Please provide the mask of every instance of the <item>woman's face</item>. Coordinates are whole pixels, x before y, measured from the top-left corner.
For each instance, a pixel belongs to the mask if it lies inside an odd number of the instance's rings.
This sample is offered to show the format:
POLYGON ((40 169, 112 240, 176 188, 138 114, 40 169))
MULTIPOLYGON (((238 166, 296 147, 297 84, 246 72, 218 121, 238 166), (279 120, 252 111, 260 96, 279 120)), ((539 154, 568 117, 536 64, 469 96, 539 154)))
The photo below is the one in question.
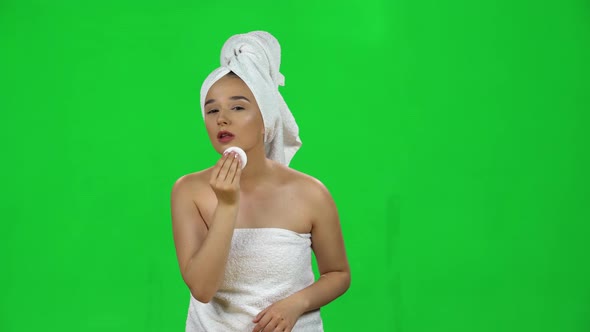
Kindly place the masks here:
POLYGON ((221 154, 227 148, 231 146, 237 146, 247 151, 259 144, 263 144, 264 126, 262 117, 254 96, 248 87, 238 76, 226 75, 214 83, 209 90, 205 99, 205 121, 207 132, 215 150, 221 154))

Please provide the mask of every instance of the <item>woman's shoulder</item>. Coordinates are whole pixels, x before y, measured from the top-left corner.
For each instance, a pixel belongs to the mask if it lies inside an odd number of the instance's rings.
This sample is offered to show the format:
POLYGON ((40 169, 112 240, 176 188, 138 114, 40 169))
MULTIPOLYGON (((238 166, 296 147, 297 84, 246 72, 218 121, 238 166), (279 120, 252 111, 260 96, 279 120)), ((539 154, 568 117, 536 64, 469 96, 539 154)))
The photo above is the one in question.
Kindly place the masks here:
POLYGON ((325 198, 330 195, 327 188, 320 180, 315 177, 311 175, 286 166, 282 166, 282 175, 286 183, 287 183, 301 193, 308 197, 315 199, 321 198, 325 198))
POLYGON ((289 180, 291 191, 294 195, 302 200, 301 202, 310 212, 310 219, 313 224, 321 220, 335 220, 333 216, 337 216, 337 210, 335 202, 331 194, 328 189, 320 180, 313 176, 290 168, 284 171, 289 180))
POLYGON ((175 182, 173 186, 173 190, 178 190, 195 192, 198 188, 203 186, 204 184, 208 184, 210 173, 212 167, 199 171, 186 174, 179 177, 175 182))

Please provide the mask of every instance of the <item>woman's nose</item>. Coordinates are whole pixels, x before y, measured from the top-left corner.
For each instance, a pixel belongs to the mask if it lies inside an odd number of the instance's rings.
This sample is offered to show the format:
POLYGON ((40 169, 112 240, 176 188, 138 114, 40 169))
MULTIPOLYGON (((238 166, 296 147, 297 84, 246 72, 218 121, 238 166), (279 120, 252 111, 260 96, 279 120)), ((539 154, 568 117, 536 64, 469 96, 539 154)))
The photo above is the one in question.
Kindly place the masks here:
POLYGON ((228 120, 226 111, 222 110, 219 110, 218 116, 217 119, 217 123, 218 125, 225 124, 225 125, 229 124, 229 118, 228 120))

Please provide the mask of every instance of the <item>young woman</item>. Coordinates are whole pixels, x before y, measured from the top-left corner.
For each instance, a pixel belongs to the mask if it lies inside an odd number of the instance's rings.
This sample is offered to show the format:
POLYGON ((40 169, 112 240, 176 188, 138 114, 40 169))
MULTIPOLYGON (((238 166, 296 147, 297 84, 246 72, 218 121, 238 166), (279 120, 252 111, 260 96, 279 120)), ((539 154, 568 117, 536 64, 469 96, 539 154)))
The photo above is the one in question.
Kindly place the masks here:
MULTIPOLYGON (((181 274, 191 293, 185 331, 265 331, 324 331, 319 309, 345 292, 350 284, 350 272, 347 260, 336 206, 330 194, 323 184, 314 178, 288 167, 289 157, 280 161, 269 158, 269 148, 275 157, 282 145, 271 146, 266 135, 270 129, 279 135, 287 130, 272 128, 267 121, 274 109, 262 111, 254 92, 263 100, 262 90, 274 89, 275 84, 256 86, 256 79, 250 75, 249 63, 244 54, 250 52, 249 59, 265 59, 270 55, 254 44, 276 39, 263 31, 238 36, 244 37, 228 51, 225 44, 225 71, 202 91, 201 105, 208 135, 215 150, 222 155, 214 166, 201 171, 182 176, 174 184, 171 195, 171 206, 174 240, 181 274), (247 162, 243 170, 241 161, 235 153, 222 154, 230 146, 238 146, 246 152, 247 162), (320 278, 315 282, 311 266, 311 249, 316 257, 320 278), (242 78, 232 70, 241 71, 242 78)), ((265 63, 260 77, 276 77, 278 65, 271 74, 272 66, 265 63)))

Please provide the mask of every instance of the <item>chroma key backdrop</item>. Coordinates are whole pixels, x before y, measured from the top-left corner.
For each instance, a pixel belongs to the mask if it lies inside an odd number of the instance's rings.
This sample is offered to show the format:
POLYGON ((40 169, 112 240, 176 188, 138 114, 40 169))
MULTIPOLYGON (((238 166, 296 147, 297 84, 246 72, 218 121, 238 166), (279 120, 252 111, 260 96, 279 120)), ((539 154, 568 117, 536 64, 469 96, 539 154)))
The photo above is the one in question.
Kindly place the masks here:
POLYGON ((323 181, 337 204, 352 273, 351 289, 321 310, 326 331, 459 332, 590 332, 590 183, 589 179, 590 43, 590 7, 586 1, 466 1, 369 0, 365 1, 114 1, 37 1, 0 0, 0 141, 2 145, 0 232, 0 332, 51 331, 184 331, 190 293, 180 275, 172 235, 170 200, 171 187, 179 177, 211 167, 219 158, 209 142, 199 108, 199 89, 207 74, 219 65, 220 47, 230 35, 257 30, 268 30, 281 42, 285 86, 280 89, 298 123, 303 144, 290 166, 323 181))

